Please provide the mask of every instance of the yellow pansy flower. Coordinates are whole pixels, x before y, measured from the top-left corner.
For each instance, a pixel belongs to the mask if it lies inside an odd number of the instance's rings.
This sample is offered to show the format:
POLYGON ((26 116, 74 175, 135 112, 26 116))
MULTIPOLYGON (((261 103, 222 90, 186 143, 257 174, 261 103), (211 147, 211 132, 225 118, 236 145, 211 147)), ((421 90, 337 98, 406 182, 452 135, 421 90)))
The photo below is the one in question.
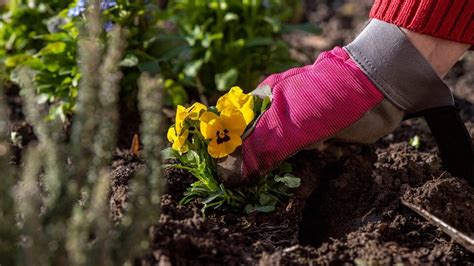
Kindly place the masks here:
POLYGON ((254 117, 254 113, 253 109, 254 107, 253 96, 249 94, 245 94, 240 87, 232 87, 229 92, 224 95, 218 99, 216 107, 219 112, 223 112, 225 110, 231 110, 233 109, 239 111, 243 116, 245 120, 246 126, 253 121, 254 117))
POLYGON ((175 122, 176 127, 176 131, 179 135, 181 133, 183 126, 184 128, 185 119, 190 118, 188 119, 195 120, 199 120, 199 118, 202 113, 203 112, 207 110, 206 106, 200 103, 194 103, 194 104, 189 107, 190 108, 185 108, 184 106, 178 105, 177 108, 175 122))
POLYGON ((189 130, 185 129, 182 133, 177 131, 175 126, 171 126, 168 131, 167 133, 167 137, 168 141, 172 143, 172 148, 177 151, 181 153, 184 153, 188 151, 188 146, 186 142, 187 139, 189 134, 189 130))
POLYGON ((200 116, 203 112, 207 110, 207 106, 204 105, 204 104, 196 102, 188 108, 186 109, 187 115, 191 120, 199 120, 200 116))
POLYGON ((167 135, 168 141, 172 143, 172 148, 180 153, 184 153, 188 151, 188 146, 186 143, 189 134, 189 130, 185 128, 185 120, 189 118, 189 119, 194 120, 198 120, 200 116, 203 112, 207 110, 206 106, 200 103, 195 103, 188 108, 183 107, 185 106, 178 105, 177 108, 175 120, 175 125, 169 128, 167 135))
POLYGON ((177 107, 175 119, 175 130, 178 135, 180 135, 183 127, 184 126, 184 122, 187 116, 186 108, 184 106, 178 105, 177 107))
POLYGON ((244 132, 246 125, 245 119, 241 113, 235 110, 226 109, 228 110, 223 110, 219 116, 211 112, 205 112, 201 117, 200 129, 202 134, 205 139, 209 139, 211 140, 208 146, 208 152, 212 158, 222 158, 234 152, 236 148, 242 144, 241 136, 244 132))

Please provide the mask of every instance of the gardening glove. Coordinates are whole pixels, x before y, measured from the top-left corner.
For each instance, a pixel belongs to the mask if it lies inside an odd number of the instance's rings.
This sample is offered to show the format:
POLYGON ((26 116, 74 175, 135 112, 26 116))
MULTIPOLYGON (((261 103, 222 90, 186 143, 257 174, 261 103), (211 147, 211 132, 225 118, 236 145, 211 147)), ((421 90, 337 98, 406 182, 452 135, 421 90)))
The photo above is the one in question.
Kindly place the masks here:
POLYGON ((446 85, 436 74, 429 64, 398 27, 378 20, 372 20, 355 40, 344 48, 337 47, 330 51, 322 53, 313 65, 292 69, 282 73, 271 75, 260 84, 253 94, 260 96, 269 96, 272 102, 270 108, 259 117, 254 126, 245 136, 241 149, 219 162, 218 173, 222 181, 230 185, 248 183, 276 168, 283 161, 301 150, 314 148, 322 150, 335 143, 372 143, 395 129, 406 115, 441 106, 453 106, 454 102, 450 89, 446 85))

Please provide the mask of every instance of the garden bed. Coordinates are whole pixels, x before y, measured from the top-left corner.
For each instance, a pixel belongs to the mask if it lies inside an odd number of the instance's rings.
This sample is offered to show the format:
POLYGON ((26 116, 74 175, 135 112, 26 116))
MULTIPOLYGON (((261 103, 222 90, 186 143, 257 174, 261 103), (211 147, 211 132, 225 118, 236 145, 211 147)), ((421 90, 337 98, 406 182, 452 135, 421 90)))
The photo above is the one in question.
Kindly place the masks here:
MULTIPOLYGON (((374 145, 348 147, 340 160, 320 159, 315 153, 308 151, 300 153, 294 161, 301 180, 319 186, 306 201, 294 198, 270 214, 254 213, 250 215, 209 210, 203 218, 199 204, 195 202, 185 206, 177 204, 186 188, 194 179, 184 171, 169 170, 165 173, 168 181, 168 193, 162 197, 162 211, 160 219, 151 229, 152 249, 144 261, 151 264, 156 262, 178 264, 261 264, 265 265, 288 264, 317 264, 364 263, 394 264, 400 262, 411 264, 435 263, 466 264, 474 262, 474 255, 453 241, 447 235, 401 203, 400 197, 411 198, 413 202, 428 209, 468 234, 472 234, 473 190, 463 181, 451 176, 442 170, 435 144, 425 123, 420 119, 406 121, 394 132, 374 145), (419 136, 422 142, 417 149, 408 143, 413 136, 419 136), (452 207, 443 209, 440 201, 452 207)), ((472 138, 474 134, 474 92, 466 87, 473 85, 467 70, 473 67, 472 57, 463 60, 456 67, 457 75, 452 74, 448 81, 453 87, 462 116, 472 138)), ((116 158, 113 173, 115 179, 111 201, 114 219, 119 215, 126 198, 127 180, 141 163, 126 152, 116 158)))
MULTIPOLYGON (((187 185, 193 178, 181 171, 166 171, 170 193, 162 197, 162 211, 160 219, 151 229, 152 251, 147 258, 147 262, 170 262, 174 264, 255 264, 260 263, 272 265, 278 264, 365 263, 393 264, 399 262, 414 264, 421 263, 449 263, 453 264, 474 262, 474 255, 459 245, 452 242, 447 235, 401 204, 400 197, 412 186, 414 197, 420 198, 419 193, 428 189, 434 198, 439 190, 439 197, 450 203, 450 196, 454 204, 459 203, 460 195, 471 195, 472 190, 459 180, 451 177, 440 169, 440 160, 432 150, 417 150, 404 142, 391 144, 381 141, 375 145, 352 149, 351 154, 337 162, 327 162, 323 169, 316 169, 321 180, 319 187, 306 202, 295 198, 271 214, 256 213, 248 215, 208 210, 206 218, 201 214, 199 205, 195 203, 181 207, 178 202, 187 185)), ((116 179, 111 201, 115 204, 123 202, 126 181, 137 165, 124 159, 114 172, 116 179)), ((449 208, 439 215, 457 226, 473 217, 467 213, 459 217, 459 209, 449 208)), ((313 155, 309 151, 298 156, 309 158, 313 155)), ((402 127, 395 135, 407 133, 402 127)), ((302 176, 302 178, 314 178, 314 176, 302 176)))
MULTIPOLYGON (((400 197, 413 197, 425 207, 439 208, 438 200, 454 204, 454 208, 442 208, 439 217, 463 229, 470 226, 467 222, 472 222, 472 208, 459 206, 464 196, 472 198, 472 190, 463 181, 451 176, 442 170, 435 143, 426 124, 420 119, 406 121, 393 133, 373 145, 351 148, 339 161, 318 159, 314 153, 305 152, 297 156, 299 174, 303 183, 308 182, 319 186, 306 201, 295 198, 270 214, 253 213, 249 215, 209 210, 204 218, 197 203, 181 207, 178 203, 187 185, 191 183, 192 177, 181 171, 166 171, 169 191, 162 199, 162 211, 160 219, 151 229, 152 250, 144 261, 151 263, 191 264, 195 265, 228 264, 294 265, 355 263, 360 265, 405 263, 410 264, 465 264, 474 263, 474 255, 450 239, 447 235, 414 212, 401 204, 400 197), (421 144, 417 149, 407 143, 415 136, 420 136, 421 144)), ((307 18, 321 24, 327 31, 324 43, 316 41, 299 38, 305 47, 297 47, 296 51, 316 54, 318 49, 346 42, 354 35, 354 28, 361 28, 369 3, 356 8, 349 17, 333 11, 329 5, 312 10, 309 5, 307 18)), ((474 97, 472 72, 474 68, 474 57, 470 55, 456 65, 446 80, 454 90, 457 104, 461 107, 461 115, 472 137, 474 136, 474 97)), ((134 166, 124 161, 116 175, 123 180, 134 166)), ((112 200, 124 197, 122 193, 112 193, 112 200)))
MULTIPOLYGON (((316 154, 309 151, 300 153, 294 161, 298 170, 295 174, 302 178, 303 189, 312 186, 317 187, 307 199, 294 198, 278 207, 276 211, 268 214, 258 213, 245 214, 208 209, 204 218, 197 201, 184 206, 177 204, 194 178, 183 170, 167 170, 165 176, 168 182, 168 192, 161 198, 161 216, 150 229, 151 250, 142 260, 143 264, 205 265, 220 264, 277 265, 340 264, 345 263, 365 265, 372 264, 465 264, 474 263, 474 255, 453 241, 440 230, 403 205, 400 200, 402 196, 431 211, 468 234, 473 234, 473 190, 460 180, 443 172, 434 142, 425 123, 419 119, 404 122, 396 131, 373 145, 348 147, 340 160, 318 158, 316 154), (417 148, 410 145, 409 140, 418 135, 422 144, 417 148), (450 206, 444 209, 440 202, 450 206)), ((330 31, 321 44, 314 36, 299 36, 304 45, 313 47, 297 47, 294 52, 310 54, 309 58, 315 58, 319 49, 325 49, 348 41, 367 15, 367 5, 342 8, 342 14, 333 11, 331 5, 308 8, 306 18, 330 31)), ((128 185, 131 177, 144 163, 125 148, 131 145, 127 142, 138 128, 136 117, 132 116, 121 121, 120 142, 121 150, 116 153, 112 167, 112 182, 110 202, 110 218, 115 221, 121 219, 128 195, 128 185)), ((463 120, 474 138, 474 57, 471 55, 456 65, 447 80, 454 90, 463 120)), ((11 131, 18 134, 18 141, 14 145, 14 160, 18 161, 23 146, 35 138, 30 126, 24 122, 18 92, 13 88, 7 92, 9 104, 13 111, 10 118, 12 122, 11 131)))

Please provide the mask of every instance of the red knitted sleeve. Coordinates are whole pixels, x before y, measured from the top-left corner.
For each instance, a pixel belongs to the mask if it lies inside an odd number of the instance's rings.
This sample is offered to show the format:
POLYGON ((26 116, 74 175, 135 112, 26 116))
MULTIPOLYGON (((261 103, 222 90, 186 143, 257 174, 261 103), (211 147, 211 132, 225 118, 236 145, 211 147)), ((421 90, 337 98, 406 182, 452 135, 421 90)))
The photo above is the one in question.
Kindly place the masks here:
POLYGON ((474 45, 474 0, 375 0, 370 13, 370 17, 403 27, 416 32, 453 41, 474 45))

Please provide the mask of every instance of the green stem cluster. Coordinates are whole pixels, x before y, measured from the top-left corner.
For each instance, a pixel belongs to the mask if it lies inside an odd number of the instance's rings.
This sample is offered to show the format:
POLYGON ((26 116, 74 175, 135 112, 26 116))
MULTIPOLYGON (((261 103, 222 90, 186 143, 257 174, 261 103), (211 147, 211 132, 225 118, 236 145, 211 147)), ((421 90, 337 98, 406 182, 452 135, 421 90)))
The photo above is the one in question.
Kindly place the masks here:
POLYGON ((25 68, 18 69, 17 76, 21 87, 27 120, 33 127, 38 140, 37 144, 28 146, 23 160, 19 167, 12 167, 9 163, 8 113, 3 96, 0 96, 0 165, 2 172, 0 211, 0 265, 109 265, 132 264, 133 260, 148 248, 147 228, 158 219, 159 211, 159 200, 165 189, 161 171, 162 127, 162 95, 163 83, 161 79, 145 75, 140 79, 139 102, 143 123, 141 131, 146 163, 142 171, 131 180, 130 191, 125 217, 117 224, 112 224, 109 219, 110 165, 116 144, 118 113, 119 84, 122 77, 119 66, 126 47, 124 31, 118 26, 109 34, 108 43, 102 43, 100 38, 103 34, 98 0, 91 1, 87 14, 88 26, 81 35, 79 46, 80 67, 82 74, 77 106, 77 113, 73 120, 71 138, 67 141, 62 134, 59 120, 48 121, 44 119, 48 109, 37 103, 35 72, 25 68))

